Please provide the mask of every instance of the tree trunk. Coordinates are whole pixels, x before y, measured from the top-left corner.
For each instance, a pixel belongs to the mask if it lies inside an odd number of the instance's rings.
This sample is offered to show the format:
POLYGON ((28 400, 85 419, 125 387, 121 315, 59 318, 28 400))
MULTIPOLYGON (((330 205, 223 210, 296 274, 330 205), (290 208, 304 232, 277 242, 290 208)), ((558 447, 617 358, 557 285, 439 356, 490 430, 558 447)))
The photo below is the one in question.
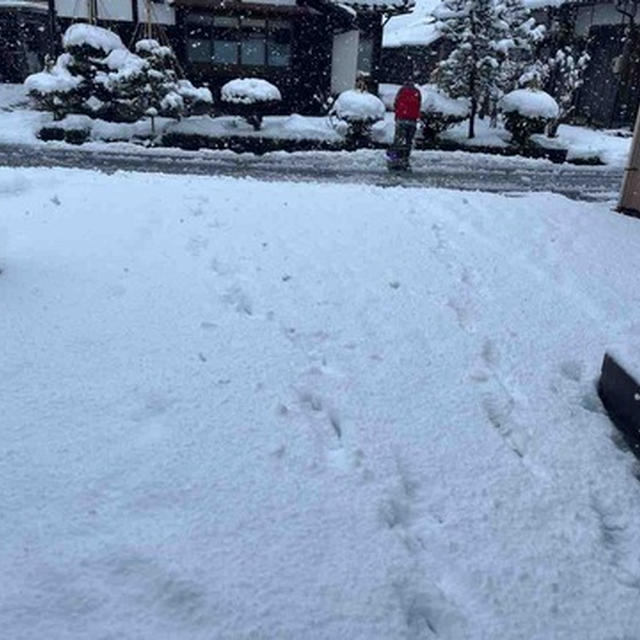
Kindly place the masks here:
POLYGON ((475 120, 477 109, 477 103, 476 98, 472 96, 471 100, 469 121, 468 138, 471 139, 475 137, 475 120))
POLYGON ((476 118, 478 103, 477 105, 476 86, 476 81, 475 68, 471 75, 469 85, 470 101, 470 108, 469 127, 468 138, 471 139, 475 137, 475 116, 476 118))

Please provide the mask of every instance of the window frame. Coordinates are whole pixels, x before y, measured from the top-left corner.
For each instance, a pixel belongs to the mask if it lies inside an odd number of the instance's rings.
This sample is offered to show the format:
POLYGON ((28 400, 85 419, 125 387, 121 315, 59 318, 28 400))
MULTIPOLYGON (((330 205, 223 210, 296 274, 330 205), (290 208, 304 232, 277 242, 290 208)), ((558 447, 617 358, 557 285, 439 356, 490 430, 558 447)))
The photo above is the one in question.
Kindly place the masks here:
POLYGON ((185 17, 185 39, 188 44, 187 57, 190 64, 202 65, 207 64, 220 68, 236 67, 281 70, 288 69, 292 66, 293 38, 293 21, 282 17, 243 16, 230 14, 213 14, 202 12, 189 12, 185 17), (221 42, 234 43, 236 52, 235 62, 215 60, 215 41, 221 42), (210 58, 208 62, 192 59, 190 43, 195 41, 209 41, 210 58), (244 63, 244 58, 248 57, 246 50, 247 45, 252 39, 261 44, 261 62, 252 61, 244 63), (272 51, 280 47, 283 52, 272 57, 272 51))

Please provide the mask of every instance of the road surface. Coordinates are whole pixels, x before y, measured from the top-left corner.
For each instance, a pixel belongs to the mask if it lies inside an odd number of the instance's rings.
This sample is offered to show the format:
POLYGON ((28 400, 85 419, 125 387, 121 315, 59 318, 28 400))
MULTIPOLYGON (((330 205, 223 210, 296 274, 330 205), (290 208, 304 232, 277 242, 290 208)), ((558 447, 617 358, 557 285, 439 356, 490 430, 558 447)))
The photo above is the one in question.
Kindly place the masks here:
POLYGON ((0 145, 0 166, 27 167, 70 167, 110 172, 119 170, 214 176, 226 176, 283 181, 369 184, 380 186, 426 187, 497 192, 515 194, 532 191, 551 191, 574 199, 592 201, 610 201, 617 197, 622 177, 622 169, 605 167, 581 167, 573 165, 556 165, 543 161, 443 152, 415 152, 413 161, 414 169, 410 174, 392 174, 386 170, 383 151, 362 151, 351 154, 344 152, 273 153, 262 156, 247 154, 237 155, 230 152, 188 152, 166 149, 136 149, 133 145, 105 150, 104 145, 75 147, 59 144, 36 145, 0 145))

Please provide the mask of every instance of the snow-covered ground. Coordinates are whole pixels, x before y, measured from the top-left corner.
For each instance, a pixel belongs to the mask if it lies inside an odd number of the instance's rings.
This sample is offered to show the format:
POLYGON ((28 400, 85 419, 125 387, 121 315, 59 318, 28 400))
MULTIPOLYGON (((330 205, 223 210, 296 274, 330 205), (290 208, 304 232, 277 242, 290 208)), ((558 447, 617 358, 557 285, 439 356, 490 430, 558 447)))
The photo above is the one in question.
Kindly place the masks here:
MULTIPOLYGON (((187 134, 208 135, 213 137, 256 136, 285 140, 300 139, 338 143, 343 139, 344 123, 325 117, 310 117, 294 114, 287 116, 265 116, 262 130, 257 132, 241 118, 226 116, 214 118, 206 116, 191 117, 178 122, 165 118, 158 118, 155 123, 157 135, 164 131, 187 134)), ((558 138, 552 141, 542 135, 544 144, 569 148, 569 158, 596 158, 610 166, 621 167, 625 165, 630 143, 629 132, 597 130, 574 126, 560 125, 558 138)), ((50 114, 30 110, 24 88, 18 85, 0 84, 0 144, 47 144, 37 138, 38 131, 53 120, 50 114)), ((502 128, 490 128, 488 118, 476 122, 476 138, 467 140, 467 122, 460 123, 443 134, 443 138, 470 147, 506 147, 511 136, 502 128)), ((151 121, 144 121, 133 124, 120 124, 93 120, 90 139, 94 141, 127 141, 131 139, 151 136, 151 121)), ((373 136, 376 141, 388 144, 392 142, 394 133, 393 113, 386 113, 384 121, 373 125, 373 136)), ((383 85, 383 100, 389 107, 393 102, 395 85, 383 85)), ((71 116, 68 120, 76 126, 79 121, 88 121, 85 116, 71 116)), ((473 162, 480 161, 476 155, 473 162)))
POLYGON ((1 335, 0 604, 1 635, 12 640, 119 638, 183 640, 221 638, 388 640, 394 638, 593 640, 635 637, 640 594, 640 491, 632 457, 617 447, 593 386, 604 351, 611 344, 638 344, 639 221, 613 214, 607 206, 580 204, 546 194, 515 198, 459 192, 272 183, 207 178, 2 168, 0 172, 1 335))

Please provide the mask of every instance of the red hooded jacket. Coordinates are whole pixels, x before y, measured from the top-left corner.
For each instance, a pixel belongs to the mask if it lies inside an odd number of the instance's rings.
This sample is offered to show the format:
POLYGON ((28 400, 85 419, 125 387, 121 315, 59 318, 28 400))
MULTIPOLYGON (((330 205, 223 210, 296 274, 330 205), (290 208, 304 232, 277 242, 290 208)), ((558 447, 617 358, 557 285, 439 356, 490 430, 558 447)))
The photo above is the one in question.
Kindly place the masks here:
POLYGON ((418 88, 412 85, 403 85, 398 92, 395 99, 394 107, 396 120, 417 120, 420 118, 421 94, 418 88))

